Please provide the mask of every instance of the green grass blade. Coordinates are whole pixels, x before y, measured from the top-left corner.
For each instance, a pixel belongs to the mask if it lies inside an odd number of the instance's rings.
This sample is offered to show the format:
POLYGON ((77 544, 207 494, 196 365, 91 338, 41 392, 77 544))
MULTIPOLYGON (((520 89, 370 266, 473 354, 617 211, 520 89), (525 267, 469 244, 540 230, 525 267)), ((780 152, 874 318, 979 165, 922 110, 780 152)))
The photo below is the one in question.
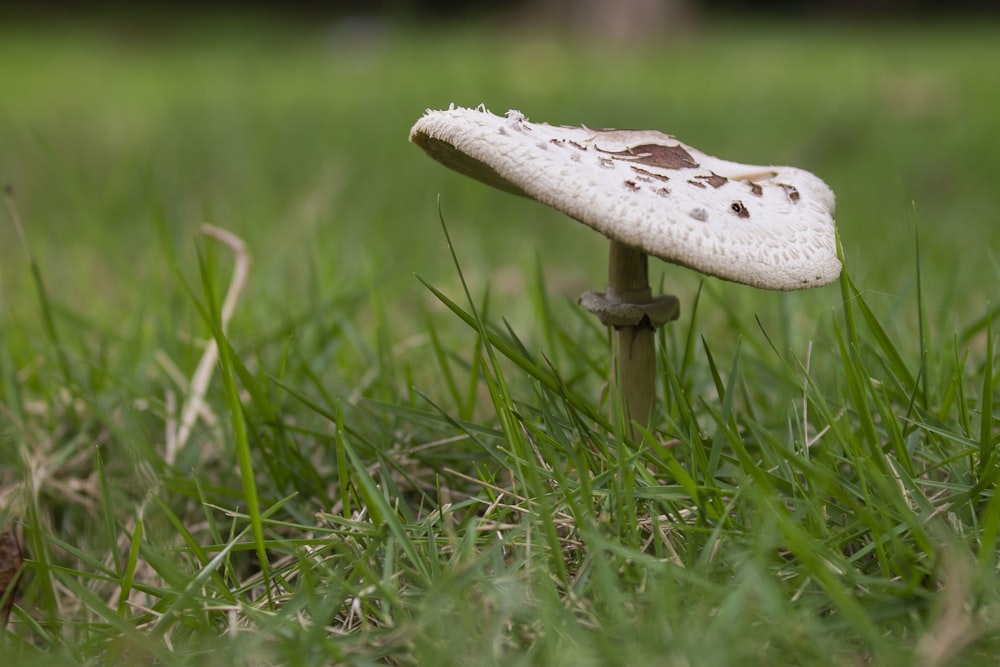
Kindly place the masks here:
POLYGON ((102 514, 115 569, 119 574, 122 570, 120 554, 117 545, 117 528, 114 509, 114 502, 112 498, 112 491, 104 461, 105 455, 102 447, 97 446, 95 453, 102 508, 102 514))
POLYGON ((271 584, 269 576, 269 562, 264 544, 263 524, 253 464, 253 457, 249 441, 246 422, 236 380, 235 355, 222 328, 221 313, 208 266, 203 256, 199 253, 199 264, 202 286, 206 301, 204 306, 195 300, 212 331, 219 353, 219 368, 222 376, 224 401, 229 415, 234 447, 243 491, 243 499, 246 504, 252 533, 268 596, 272 596, 271 584))
POLYGON ((5 186, 5 202, 16 232, 21 244, 24 254, 28 261, 33 283, 40 308, 45 332, 56 357, 66 388, 74 387, 75 383, 66 351, 57 329, 52 307, 42 274, 41 268, 31 250, 24 227, 17 209, 12 188, 5 186))
POLYGON ((131 536, 129 550, 124 569, 121 574, 121 582, 119 596, 118 616, 127 617, 129 613, 129 598, 132 591, 135 578, 136 569, 138 565, 141 546, 143 538, 143 528, 144 520, 141 510, 136 519, 135 526, 131 536))
POLYGON ((919 230, 915 228, 914 238, 915 250, 915 275, 917 295, 918 339, 919 344, 920 366, 919 378, 920 382, 920 406, 926 409, 929 404, 929 391, 928 386, 931 381, 929 377, 930 369, 928 362, 929 348, 930 344, 926 311, 926 305, 922 277, 922 266, 919 239, 919 230))
POLYGON ((980 408, 979 459, 979 471, 981 475, 990 467, 996 465, 997 457, 996 447, 997 443, 994 433, 994 422, 995 418, 993 413, 994 381, 994 340, 992 331, 992 320, 987 320, 985 355, 982 372, 983 378, 982 382, 980 408))
POLYGON ((229 411, 236 456, 246 504, 257 553, 268 595, 271 596, 271 584, 269 574, 269 562, 264 542, 263 525, 253 463, 253 457, 248 437, 246 424, 235 378, 232 358, 228 342, 221 330, 217 328, 216 337, 220 352, 219 364, 222 372, 226 404, 229 411))

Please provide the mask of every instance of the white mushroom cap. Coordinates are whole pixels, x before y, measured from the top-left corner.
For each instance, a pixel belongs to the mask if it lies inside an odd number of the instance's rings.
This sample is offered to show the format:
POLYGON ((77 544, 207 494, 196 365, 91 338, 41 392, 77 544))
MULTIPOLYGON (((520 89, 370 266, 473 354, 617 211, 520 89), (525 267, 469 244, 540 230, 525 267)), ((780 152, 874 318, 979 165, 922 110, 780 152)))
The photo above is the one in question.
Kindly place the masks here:
POLYGON ((743 165, 709 156, 662 132, 567 127, 528 122, 522 113, 511 110, 502 118, 483 109, 452 108, 442 111, 428 111, 412 128, 409 139, 446 166, 502 190, 536 199, 595 229, 610 238, 660 258, 720 278, 766 289, 789 290, 820 286, 835 280, 840 272, 833 215, 836 197, 823 181, 807 171, 791 167, 743 165))

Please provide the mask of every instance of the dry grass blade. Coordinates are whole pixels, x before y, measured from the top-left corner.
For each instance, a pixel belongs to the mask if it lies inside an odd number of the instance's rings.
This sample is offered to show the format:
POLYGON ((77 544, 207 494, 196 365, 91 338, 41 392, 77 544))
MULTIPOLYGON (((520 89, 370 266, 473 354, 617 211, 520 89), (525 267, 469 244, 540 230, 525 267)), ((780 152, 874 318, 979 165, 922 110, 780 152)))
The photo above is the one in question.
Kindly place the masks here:
MULTIPOLYGON (((178 429, 175 434, 167 433, 167 461, 172 463, 175 453, 184 447, 199 416, 205 408, 204 398, 218 359, 218 348, 214 339, 209 341, 190 383, 189 394, 183 408, 178 429)), ((234 272, 222 306, 221 317, 222 326, 225 330, 245 285, 251 262, 249 254, 242 239, 227 230, 204 223, 200 229, 202 233, 221 242, 229 248, 233 254, 235 262, 234 272)))
POLYGON ((7 624, 16 594, 17 585, 19 579, 18 575, 23 564, 23 557, 14 527, 10 526, 4 532, 0 533, 0 629, 5 628, 7 624))

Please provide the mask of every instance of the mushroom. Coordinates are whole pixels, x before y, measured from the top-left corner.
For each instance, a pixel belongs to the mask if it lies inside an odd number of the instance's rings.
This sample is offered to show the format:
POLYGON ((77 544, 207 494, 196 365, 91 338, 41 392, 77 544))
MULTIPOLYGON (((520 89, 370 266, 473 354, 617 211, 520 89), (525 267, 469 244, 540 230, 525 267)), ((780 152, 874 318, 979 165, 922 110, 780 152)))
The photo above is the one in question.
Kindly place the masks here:
POLYGON ((617 388, 628 418, 644 426, 650 422, 655 401, 655 328, 678 317, 679 305, 676 296, 652 296, 648 278, 648 254, 720 278, 764 289, 791 290, 815 287, 834 281, 840 272, 833 215, 835 200, 832 190, 817 176, 798 168, 746 165, 709 156, 662 132, 557 126, 529 122, 523 114, 512 109, 503 118, 480 108, 458 108, 453 105, 448 110, 428 111, 412 127, 409 139, 442 164, 499 189, 541 201, 610 238, 609 283, 605 292, 586 292, 579 302, 612 329, 612 386, 617 388))

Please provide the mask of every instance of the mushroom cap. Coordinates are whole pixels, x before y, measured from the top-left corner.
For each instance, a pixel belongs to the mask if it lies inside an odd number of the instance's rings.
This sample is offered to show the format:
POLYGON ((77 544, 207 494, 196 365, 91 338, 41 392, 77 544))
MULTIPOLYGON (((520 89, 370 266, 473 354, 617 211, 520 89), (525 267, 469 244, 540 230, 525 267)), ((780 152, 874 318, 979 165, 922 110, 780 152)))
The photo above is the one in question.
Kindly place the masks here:
POLYGON ((821 179, 806 171, 791 167, 745 165, 712 157, 662 132, 557 126, 529 122, 521 112, 510 110, 504 118, 479 109, 455 108, 439 111, 428 110, 411 129, 410 140, 442 164, 499 189, 538 200, 617 241, 662 259, 717 277, 761 288, 791 290, 820 286, 835 280, 840 272, 833 215, 835 195, 821 179))

